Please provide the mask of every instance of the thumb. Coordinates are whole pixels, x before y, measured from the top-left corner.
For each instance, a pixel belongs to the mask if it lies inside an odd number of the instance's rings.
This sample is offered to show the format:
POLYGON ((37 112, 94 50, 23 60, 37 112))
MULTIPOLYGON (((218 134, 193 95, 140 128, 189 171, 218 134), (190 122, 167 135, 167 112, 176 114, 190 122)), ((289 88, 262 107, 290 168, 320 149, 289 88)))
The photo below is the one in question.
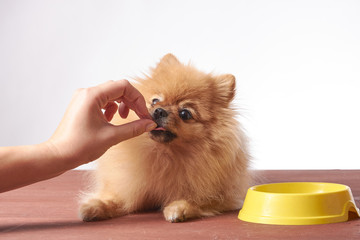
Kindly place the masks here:
POLYGON ((116 144, 118 143, 143 134, 145 132, 149 132, 154 129, 156 128, 157 124, 151 120, 147 119, 140 119, 135 121, 121 125, 117 126, 111 126, 112 135, 112 139, 115 143, 116 144))

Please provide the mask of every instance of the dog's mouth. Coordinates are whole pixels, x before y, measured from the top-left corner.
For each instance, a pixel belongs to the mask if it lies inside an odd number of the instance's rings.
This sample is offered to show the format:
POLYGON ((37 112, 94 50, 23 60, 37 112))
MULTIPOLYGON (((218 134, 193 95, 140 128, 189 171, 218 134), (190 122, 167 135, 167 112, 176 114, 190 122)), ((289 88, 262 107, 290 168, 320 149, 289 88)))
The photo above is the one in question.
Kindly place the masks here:
POLYGON ((166 129, 165 128, 158 125, 157 128, 156 128, 152 131, 166 131, 166 129))
POLYGON ((164 127, 158 124, 157 128, 156 128, 150 132, 150 137, 154 140, 161 143, 168 143, 175 139, 177 136, 177 135, 168 130, 164 127))

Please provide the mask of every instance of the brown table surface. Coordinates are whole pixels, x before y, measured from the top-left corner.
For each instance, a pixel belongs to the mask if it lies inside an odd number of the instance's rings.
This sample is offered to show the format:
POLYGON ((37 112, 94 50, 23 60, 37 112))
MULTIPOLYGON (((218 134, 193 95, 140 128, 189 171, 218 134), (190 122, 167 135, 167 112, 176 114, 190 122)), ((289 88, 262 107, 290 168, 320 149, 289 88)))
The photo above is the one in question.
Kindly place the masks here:
MULTIPOLYGON (((12 191, 0 194, 0 239, 198 239, 324 239, 328 240, 335 239, 360 239, 360 219, 355 218, 347 222, 321 225, 299 226, 284 226, 257 224, 244 222, 237 219, 238 211, 228 212, 219 216, 200 219, 182 223, 167 223, 160 212, 150 212, 134 214, 115 219, 105 221, 85 223, 80 220, 77 215, 77 199, 78 193, 82 186, 84 171, 70 171, 56 178, 12 191)), ((345 184, 351 187, 357 206, 360 206, 360 170, 292 170, 288 171, 280 170, 255 171, 264 177, 264 182, 309 181, 335 182, 345 184)))

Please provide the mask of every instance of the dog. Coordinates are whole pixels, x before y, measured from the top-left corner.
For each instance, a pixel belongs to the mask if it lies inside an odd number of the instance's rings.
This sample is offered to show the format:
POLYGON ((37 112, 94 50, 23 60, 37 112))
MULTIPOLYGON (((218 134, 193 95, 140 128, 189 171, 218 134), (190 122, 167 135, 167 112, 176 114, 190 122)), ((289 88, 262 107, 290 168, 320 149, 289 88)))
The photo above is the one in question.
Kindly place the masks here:
MULTIPOLYGON (((91 184, 92 189, 81 201, 79 215, 83 221, 95 221, 117 217, 136 212, 154 209, 161 209, 166 220, 170 222, 180 222, 190 219, 212 216, 228 211, 241 208, 246 191, 250 184, 248 142, 247 138, 240 124, 236 119, 238 114, 231 104, 234 98, 236 81, 232 74, 216 75, 204 73, 187 64, 182 64, 173 54, 168 54, 163 57, 150 74, 137 80, 136 88, 142 93, 147 102, 147 106, 153 119, 158 125, 156 129, 150 132, 120 143, 109 149, 98 161, 98 165, 91 184)), ((126 121, 117 116, 111 121, 114 125, 137 119, 133 113, 126 121)))

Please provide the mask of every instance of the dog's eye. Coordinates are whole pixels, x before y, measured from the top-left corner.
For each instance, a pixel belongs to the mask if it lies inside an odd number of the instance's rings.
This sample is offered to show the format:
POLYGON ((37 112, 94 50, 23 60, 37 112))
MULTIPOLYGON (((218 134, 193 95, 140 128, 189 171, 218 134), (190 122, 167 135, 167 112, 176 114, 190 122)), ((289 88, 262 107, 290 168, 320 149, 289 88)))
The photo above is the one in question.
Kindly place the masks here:
POLYGON ((152 105, 151 103, 152 106, 158 103, 160 100, 156 98, 155 97, 152 101, 152 105))
POLYGON ((187 109, 183 109, 179 111, 179 117, 183 120, 188 120, 192 118, 192 116, 190 112, 191 111, 185 110, 187 109))

